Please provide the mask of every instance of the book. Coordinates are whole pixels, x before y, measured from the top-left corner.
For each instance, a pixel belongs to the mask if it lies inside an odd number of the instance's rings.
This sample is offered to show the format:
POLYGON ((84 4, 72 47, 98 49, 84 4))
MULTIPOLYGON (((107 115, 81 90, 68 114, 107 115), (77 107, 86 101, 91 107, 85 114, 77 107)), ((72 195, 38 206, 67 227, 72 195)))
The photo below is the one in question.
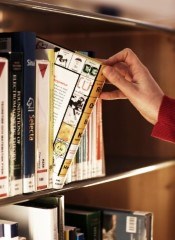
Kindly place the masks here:
POLYGON ((64 208, 62 208, 64 205, 64 196, 59 196, 57 197, 47 197, 26 202, 18 204, 11 205, 7 205, 0 207, 0 218, 4 219, 18 222, 19 226, 19 235, 25 237, 29 240, 36 240, 40 239, 45 240, 60 240, 64 240, 59 236, 61 230, 61 236, 64 235, 64 208))
POLYGON ((86 240, 100 240, 101 238, 101 211, 97 210, 85 210, 81 209, 69 208, 66 207, 65 210, 65 224, 75 226, 80 229, 80 232, 83 232, 86 240))
POLYGON ((106 171, 105 170, 105 156, 104 147, 103 130, 103 122, 102 111, 103 113, 102 104, 102 100, 99 98, 96 104, 96 138, 96 153, 95 160, 96 158, 95 171, 95 176, 98 177, 105 176, 106 171))
POLYGON ((23 85, 22 111, 23 127, 23 135, 22 140, 23 150, 22 154, 23 162, 23 193, 27 193, 35 191, 35 52, 36 34, 33 32, 22 31, 20 32, 6 32, 0 33, 0 39, 1 47, 0 52, 23 52, 24 66, 23 85))
POLYGON ((0 56, 0 145, 1 149, 0 154, 0 198, 4 198, 9 196, 9 147, 8 143, 9 139, 9 121, 8 100, 8 91, 9 86, 8 81, 8 60, 5 58, 1 58, 0 56))
POLYGON ((52 179, 53 171, 53 120, 54 122, 53 113, 53 104, 54 86, 54 66, 55 54, 53 49, 36 49, 36 59, 39 60, 45 60, 49 62, 49 70, 50 68, 49 77, 49 82, 48 93, 47 93, 49 97, 48 102, 49 105, 48 108, 45 108, 45 113, 49 118, 49 125, 47 125, 48 129, 48 134, 49 132, 48 139, 48 160, 49 164, 48 169, 49 180, 48 187, 51 188, 53 187, 53 177, 52 179))
POLYGON ((102 213, 102 239, 105 240, 109 239, 112 240, 119 240, 117 239, 126 240, 134 239, 137 240, 152 240, 153 234, 153 226, 152 228, 153 220, 153 214, 150 212, 144 212, 121 210, 116 210, 112 209, 114 210, 103 210, 102 213))
POLYGON ((54 157, 53 180, 53 188, 59 189, 62 188, 66 180, 67 174, 75 155, 79 145, 81 137, 85 129, 94 105, 102 89, 105 79, 102 73, 102 66, 100 62, 84 55, 50 43, 41 39, 37 38, 37 46, 45 46, 45 48, 51 48, 55 49, 55 63, 54 96, 54 146, 53 153, 54 157))
POLYGON ((49 146, 50 128, 50 114, 49 116, 50 110, 50 65, 48 60, 38 60, 37 58, 36 63, 36 189, 39 190, 43 190, 48 188, 49 184, 49 160, 50 154, 49 150, 50 144, 49 146))
POLYGON ((65 225, 64 230, 64 240, 75 240, 76 239, 77 231, 78 231, 77 227, 73 226, 71 226, 65 225))
POLYGON ((20 52, 7 52, 5 53, 0 53, 0 56, 2 56, 8 60, 8 81, 9 85, 8 90, 8 105, 9 111, 8 115, 9 119, 9 130, 8 128, 9 136, 9 195, 14 196, 23 193, 22 186, 22 127, 23 123, 22 122, 22 96, 23 74, 23 54, 20 52))
POLYGON ((13 221, 11 221, 0 219, 0 224, 3 224, 4 228, 4 238, 1 239, 10 240, 19 240, 18 227, 18 223, 13 221))

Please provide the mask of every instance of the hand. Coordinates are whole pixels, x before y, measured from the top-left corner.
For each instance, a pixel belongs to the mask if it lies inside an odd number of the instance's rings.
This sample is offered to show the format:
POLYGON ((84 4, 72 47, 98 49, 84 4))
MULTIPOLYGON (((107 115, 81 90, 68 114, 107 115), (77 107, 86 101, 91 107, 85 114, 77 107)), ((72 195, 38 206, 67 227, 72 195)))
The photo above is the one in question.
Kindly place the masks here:
POLYGON ((163 92, 154 79, 146 67, 142 63, 131 49, 125 49, 117 54, 102 62, 107 66, 103 68, 103 73, 109 82, 116 86, 116 90, 109 92, 102 92, 100 96, 101 98, 106 100, 121 99, 128 99, 133 105, 141 114, 146 120, 153 124, 157 123, 159 110, 164 94, 163 92))

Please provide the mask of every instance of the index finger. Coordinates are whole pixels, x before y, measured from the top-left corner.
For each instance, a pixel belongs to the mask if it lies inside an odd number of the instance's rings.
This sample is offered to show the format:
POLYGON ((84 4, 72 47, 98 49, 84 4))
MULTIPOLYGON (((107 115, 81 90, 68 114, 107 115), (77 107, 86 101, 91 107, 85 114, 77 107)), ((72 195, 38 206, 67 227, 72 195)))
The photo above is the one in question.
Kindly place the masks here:
POLYGON ((104 62, 107 65, 113 65, 117 63, 118 62, 123 62, 127 64, 131 69, 135 67, 135 66, 139 67, 143 67, 143 65, 137 56, 131 49, 127 48, 117 53, 108 59, 104 62))

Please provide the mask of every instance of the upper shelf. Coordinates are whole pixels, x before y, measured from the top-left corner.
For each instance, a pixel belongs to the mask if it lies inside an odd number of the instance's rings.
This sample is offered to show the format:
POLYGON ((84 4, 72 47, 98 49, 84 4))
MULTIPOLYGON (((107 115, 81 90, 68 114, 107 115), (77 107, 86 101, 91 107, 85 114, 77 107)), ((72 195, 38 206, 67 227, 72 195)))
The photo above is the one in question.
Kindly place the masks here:
POLYGON ((106 15, 75 10, 61 7, 57 5, 50 4, 45 2, 41 2, 29 0, 0 0, 0 27, 1 31, 19 31, 23 30, 34 31, 38 33, 53 33, 57 32, 62 33, 70 33, 93 32, 108 31, 131 30, 138 29, 143 30, 150 29, 159 31, 159 30, 163 31, 174 32, 174 29, 170 27, 158 25, 151 23, 118 17, 114 17, 106 15))

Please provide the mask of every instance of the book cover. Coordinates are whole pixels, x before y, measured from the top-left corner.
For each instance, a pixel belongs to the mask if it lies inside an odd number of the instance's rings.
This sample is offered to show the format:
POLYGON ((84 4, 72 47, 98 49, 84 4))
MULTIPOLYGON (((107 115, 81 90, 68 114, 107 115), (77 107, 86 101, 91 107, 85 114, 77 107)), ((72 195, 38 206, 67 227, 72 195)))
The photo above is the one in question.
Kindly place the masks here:
POLYGON ((6 32, 0 33, 0 40, 1 46, 0 52, 23 52, 24 65, 23 86, 22 110, 23 122, 23 151, 22 155, 23 159, 23 193, 27 193, 35 191, 35 54, 36 34, 32 32, 27 32, 23 31, 21 32, 6 32))
POLYGON ((20 52, 7 52, 5 53, 0 53, 0 56, 7 58, 8 62, 8 72, 9 70, 8 76, 9 90, 8 97, 9 119, 9 195, 14 196, 23 193, 22 186, 22 127, 23 123, 22 122, 22 96, 23 74, 23 54, 20 52))
POLYGON ((100 62, 77 52, 75 52, 53 44, 39 38, 37 38, 37 42, 36 44, 38 48, 51 48, 55 49, 55 67, 54 71, 55 75, 54 84, 54 145, 53 153, 54 157, 53 180, 53 188, 59 189, 62 188, 66 180, 68 170, 73 160, 79 145, 81 137, 85 129, 94 105, 102 89, 105 79, 102 73, 102 66, 100 62))
POLYGON ((53 172, 53 123, 54 119, 53 112, 53 105, 54 87, 54 69, 55 53, 53 49, 36 49, 36 59, 41 60, 45 60, 49 62, 49 70, 50 68, 49 77, 49 88, 48 86, 49 93, 48 91, 49 99, 49 104, 48 108, 44 108, 46 113, 49 117, 49 121, 48 132, 49 130, 48 142, 49 146, 48 147, 48 151, 49 157, 48 155, 49 167, 48 171, 49 177, 49 183, 48 187, 51 188, 53 187, 53 176, 52 178, 53 172))
POLYGON ((0 154, 0 198, 4 198, 9 196, 9 147, 8 143, 9 139, 9 121, 8 100, 8 93, 9 89, 8 78, 8 60, 5 58, 1 58, 0 56, 0 145, 1 149, 0 154))
POLYGON ((49 185, 49 147, 50 147, 49 143, 50 131, 50 114, 49 116, 50 110, 50 64, 48 60, 36 60, 36 186, 37 184, 36 189, 39 190, 47 189, 49 185))
POLYGON ((101 211, 97 210, 92 211, 88 210, 73 209, 65 207, 65 224, 68 225, 75 226, 81 230, 78 232, 83 232, 86 240, 100 240, 101 238, 101 211))
POLYGON ((112 240, 128 240, 132 239, 139 240, 152 240, 153 228, 152 229, 153 219, 153 215, 152 213, 142 212, 133 211, 115 210, 106 210, 102 211, 102 239, 105 240, 109 239, 112 240))

